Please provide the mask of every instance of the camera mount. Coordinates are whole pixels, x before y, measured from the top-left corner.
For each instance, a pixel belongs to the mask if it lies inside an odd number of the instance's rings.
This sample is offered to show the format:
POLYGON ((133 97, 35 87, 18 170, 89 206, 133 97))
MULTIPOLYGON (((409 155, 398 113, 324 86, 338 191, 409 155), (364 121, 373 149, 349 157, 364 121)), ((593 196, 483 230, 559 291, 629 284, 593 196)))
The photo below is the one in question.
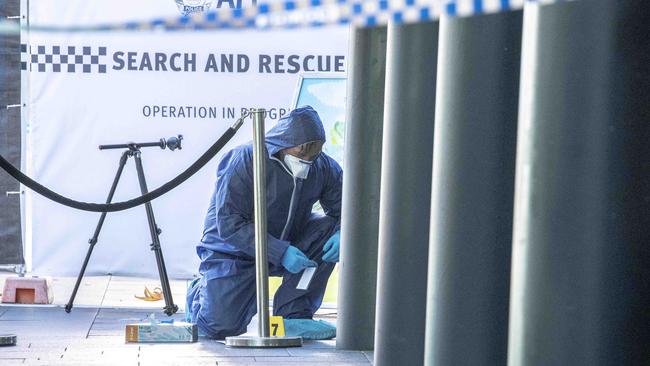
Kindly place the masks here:
MULTIPOLYGON (((182 134, 176 137, 172 137, 166 140, 163 137, 159 142, 139 143, 133 143, 106 145, 100 145, 99 150, 116 149, 128 149, 122 153, 119 163, 118 169, 109 192, 106 204, 111 203, 119 181, 128 158, 134 158, 141 192, 144 195, 148 193, 148 189, 143 168, 141 155, 142 153, 140 149, 146 147, 159 147, 162 149, 168 148, 172 151, 176 149, 181 149, 182 134)), ((152 239, 150 246, 155 255, 157 267, 161 283, 165 305, 163 309, 164 313, 170 316, 177 312, 178 306, 174 304, 159 237, 162 232, 156 223, 151 202, 145 202, 145 206, 150 234, 152 239)), ((78 290, 86 269, 95 245, 97 244, 99 235, 105 220, 107 212, 102 212, 92 237, 88 242, 90 244, 72 293, 70 298, 65 307, 65 312, 70 313, 78 290)))
POLYGON ((118 149, 125 149, 138 150, 145 147, 159 147, 162 149, 169 148, 169 150, 173 151, 177 149, 181 150, 182 148, 181 144, 184 137, 180 134, 175 137, 173 136, 167 139, 162 138, 157 142, 148 142, 142 143, 130 142, 125 144, 121 144, 99 145, 99 150, 118 149))

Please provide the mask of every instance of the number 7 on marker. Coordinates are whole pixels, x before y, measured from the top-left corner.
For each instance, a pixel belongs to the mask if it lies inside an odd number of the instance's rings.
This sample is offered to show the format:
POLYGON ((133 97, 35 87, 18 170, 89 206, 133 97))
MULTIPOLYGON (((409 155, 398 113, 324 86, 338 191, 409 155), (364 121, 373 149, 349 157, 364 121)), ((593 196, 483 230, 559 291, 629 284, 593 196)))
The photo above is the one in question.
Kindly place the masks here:
POLYGON ((284 324, 283 319, 281 316, 271 316, 269 320, 271 329, 272 330, 271 335, 272 336, 284 336, 285 334, 284 324))

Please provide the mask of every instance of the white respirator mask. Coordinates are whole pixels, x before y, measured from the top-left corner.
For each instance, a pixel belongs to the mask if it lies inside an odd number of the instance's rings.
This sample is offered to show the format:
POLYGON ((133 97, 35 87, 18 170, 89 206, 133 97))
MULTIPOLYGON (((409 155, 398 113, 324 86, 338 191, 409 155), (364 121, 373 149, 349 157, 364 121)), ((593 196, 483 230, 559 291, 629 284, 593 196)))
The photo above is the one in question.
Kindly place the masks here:
POLYGON ((295 178, 306 179, 308 175, 311 166, 313 162, 305 160, 303 160, 289 154, 285 154, 283 158, 284 162, 292 173, 295 178))

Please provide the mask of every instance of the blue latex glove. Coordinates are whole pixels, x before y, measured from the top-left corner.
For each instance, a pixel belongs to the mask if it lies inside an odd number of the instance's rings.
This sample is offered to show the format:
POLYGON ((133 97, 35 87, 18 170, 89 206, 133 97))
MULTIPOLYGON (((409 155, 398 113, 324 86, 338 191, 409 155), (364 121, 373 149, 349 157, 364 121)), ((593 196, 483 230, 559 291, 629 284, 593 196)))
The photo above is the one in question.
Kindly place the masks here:
POLYGON ((297 273, 309 267, 316 267, 317 263, 311 260, 301 251, 297 248, 293 246, 288 246, 282 258, 281 264, 290 272, 293 273, 297 273))
POLYGON ((340 230, 339 230, 329 238, 325 245, 323 249, 324 254, 322 260, 328 262, 339 262, 340 234, 340 230))

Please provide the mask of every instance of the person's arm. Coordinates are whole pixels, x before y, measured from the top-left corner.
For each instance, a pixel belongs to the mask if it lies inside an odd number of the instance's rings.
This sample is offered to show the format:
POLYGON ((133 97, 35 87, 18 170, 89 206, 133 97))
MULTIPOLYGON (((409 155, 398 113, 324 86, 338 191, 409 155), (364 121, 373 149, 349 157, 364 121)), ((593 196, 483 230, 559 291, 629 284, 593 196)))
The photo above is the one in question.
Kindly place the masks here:
MULTIPOLYGON (((220 168, 216 184, 215 199, 217 229, 220 237, 226 242, 238 248, 251 257, 255 257, 253 210, 253 188, 252 157, 250 151, 245 149, 239 149, 229 160, 227 166, 220 168)), ((275 265, 281 265, 282 257, 290 243, 286 241, 280 240, 267 233, 268 251, 268 260, 275 265)))
POLYGON ((342 177, 343 173, 341 167, 333 158, 325 157, 327 160, 326 164, 327 168, 325 174, 325 182, 320 199, 320 203, 326 215, 332 217, 336 218, 340 221, 341 216, 342 194, 342 177))

